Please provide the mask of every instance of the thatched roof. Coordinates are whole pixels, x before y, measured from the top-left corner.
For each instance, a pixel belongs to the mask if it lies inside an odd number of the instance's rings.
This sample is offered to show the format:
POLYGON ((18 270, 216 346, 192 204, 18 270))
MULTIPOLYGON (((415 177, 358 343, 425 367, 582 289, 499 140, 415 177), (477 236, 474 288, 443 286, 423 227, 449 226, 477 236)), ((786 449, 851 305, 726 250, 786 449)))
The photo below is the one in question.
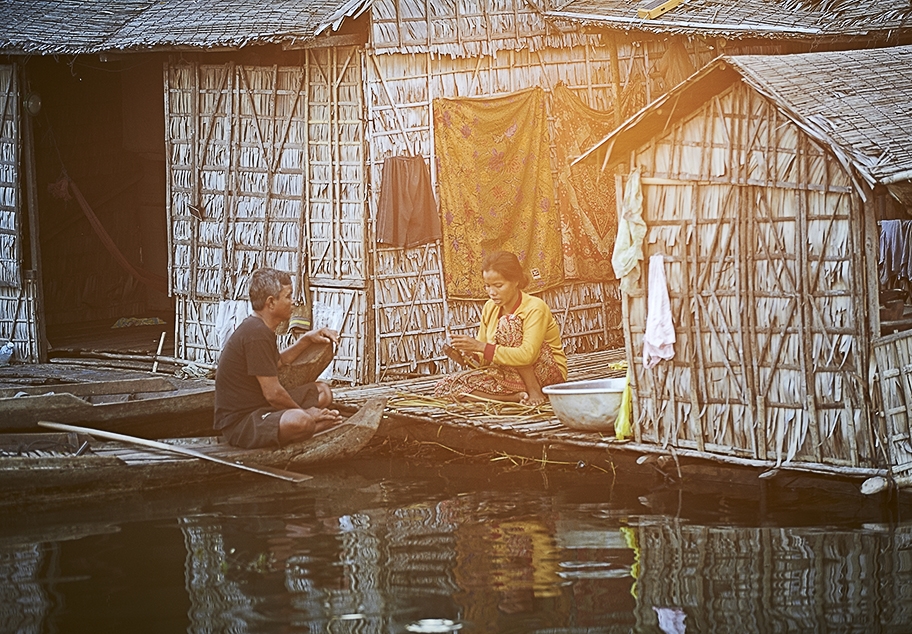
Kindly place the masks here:
POLYGON ((625 160, 628 153, 665 129, 671 119, 680 120, 691 115, 707 101, 738 81, 744 81, 763 94, 816 141, 830 149, 869 184, 891 184, 912 180, 912 69, 912 45, 888 48, 784 55, 727 56, 719 58, 632 117, 581 157, 609 152, 608 165, 625 160))
POLYGON ((735 39, 754 37, 868 37, 889 38, 899 33, 912 34, 912 7, 909 2, 901 0, 869 0, 864 2, 849 0, 755 0, 751 2, 737 2, 730 0, 687 0, 652 19, 639 18, 638 10, 647 6, 660 5, 660 1, 600 0, 572 0, 552 3, 557 7, 544 13, 551 18, 611 28, 659 33, 674 33, 724 37, 735 39))
POLYGON ((318 33, 338 27, 339 21, 347 15, 356 15, 366 4, 365 0, 0 0, 0 52, 39 54, 79 54, 105 51, 144 50, 168 48, 202 48, 240 47, 253 43, 268 43, 295 46, 314 39, 318 33))

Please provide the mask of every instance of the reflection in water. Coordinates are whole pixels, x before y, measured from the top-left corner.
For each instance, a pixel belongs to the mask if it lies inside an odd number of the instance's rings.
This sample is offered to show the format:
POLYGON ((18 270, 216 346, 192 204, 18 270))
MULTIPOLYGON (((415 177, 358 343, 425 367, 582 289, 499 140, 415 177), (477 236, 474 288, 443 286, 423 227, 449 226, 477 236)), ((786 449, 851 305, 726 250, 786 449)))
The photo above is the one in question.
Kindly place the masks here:
POLYGON ((0 632, 36 633, 42 631, 42 625, 51 606, 45 589, 39 581, 41 570, 47 559, 38 544, 27 544, 19 547, 9 547, 0 549, 0 606, 4 607, 0 615, 0 632))
POLYGON ((244 592, 236 581, 229 579, 229 558, 225 546, 220 522, 204 517, 192 518, 177 518, 184 534, 187 556, 186 570, 187 590, 190 601, 190 632, 246 632, 245 623, 256 618, 252 608, 253 602, 244 592))
POLYGON ((825 526, 758 522, 754 516, 738 518, 729 502, 707 501, 690 516, 662 513, 612 495, 610 483, 579 473, 545 485, 537 474, 514 474, 507 480, 449 473, 443 481, 432 472, 377 480, 363 478, 333 487, 220 502, 204 510, 124 524, 120 533, 111 533, 111 522, 80 526, 74 539, 62 540, 54 527, 17 536, 0 532, 0 632, 78 631, 66 625, 91 622, 99 613, 80 612, 86 596, 120 597, 94 605, 120 612, 120 624, 131 630, 161 631, 164 622, 192 632, 562 632, 760 632, 817 631, 902 632, 912 624, 912 526, 906 524, 825 526), (155 595, 174 597, 167 584, 183 577, 185 601, 163 600, 151 607, 155 595), (123 618, 144 613, 132 623, 123 618))
POLYGON ((814 528, 745 528, 692 526, 665 517, 642 519, 636 529, 640 546, 640 573, 637 580, 637 622, 645 626, 657 622, 650 606, 676 606, 688 614, 687 625, 695 631, 743 632, 830 631, 908 631, 912 621, 912 529, 907 525, 892 531, 831 531, 814 528))

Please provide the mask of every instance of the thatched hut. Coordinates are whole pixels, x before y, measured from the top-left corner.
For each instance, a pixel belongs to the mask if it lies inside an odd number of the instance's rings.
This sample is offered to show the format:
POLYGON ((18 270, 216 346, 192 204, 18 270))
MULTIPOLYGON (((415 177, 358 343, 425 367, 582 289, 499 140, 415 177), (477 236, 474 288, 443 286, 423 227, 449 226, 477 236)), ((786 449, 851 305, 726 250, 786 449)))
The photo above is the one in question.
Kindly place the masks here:
MULTIPOLYGON (((452 234, 416 245, 378 242, 384 163, 395 157, 422 157, 444 219, 466 201, 438 120, 444 111, 524 98, 538 141, 536 194, 546 205, 537 234, 525 233, 525 222, 502 222, 505 235, 486 235, 492 249, 522 233, 530 246, 545 235, 553 246, 530 269, 536 288, 554 308, 570 353, 621 345, 618 287, 607 264, 614 238, 613 200, 591 189, 593 167, 570 168, 571 157, 724 49, 733 52, 810 50, 814 46, 878 45, 908 36, 911 13, 874 6, 858 25, 828 28, 838 10, 812 3, 785 28, 731 30, 727 23, 739 17, 737 3, 720 3, 710 18, 686 3, 657 19, 637 17, 636 8, 621 2, 589 2, 591 10, 574 12, 577 2, 556 9, 527 1, 325 0, 321 2, 94 2, 20 1, 0 6, 0 48, 6 55, 10 158, 25 147, 15 166, 10 240, 15 242, 16 283, 0 284, 0 337, 12 337, 20 359, 40 359, 41 329, 164 309, 174 316, 174 356, 211 363, 244 303, 247 277, 256 266, 274 265, 294 272, 300 300, 307 284, 317 320, 342 328, 342 342, 331 374, 339 381, 362 382, 438 371, 448 365, 439 342, 451 333, 473 330, 482 301, 449 270, 473 261, 454 253, 452 234), (54 199, 46 184, 60 182, 62 162, 110 237, 103 250, 76 203, 54 199), (45 103, 41 116, 21 117, 18 97, 41 92, 45 103), (610 8, 610 21, 591 17, 610 8), (23 167, 35 155, 32 178, 23 167)), ((782 8, 765 7, 777 22, 787 22, 782 8)), ((496 178, 489 177, 483 196, 496 190, 496 178)))
MULTIPOLYGON (((637 195, 646 229, 640 278, 623 297, 625 339, 635 385, 636 440, 728 462, 761 460, 835 473, 889 466, 896 475, 912 470, 910 369, 912 330, 888 333, 880 307, 878 222, 909 217, 912 187, 912 109, 912 46, 894 48, 772 56, 733 56, 718 59, 612 132, 582 160, 596 160, 608 170, 619 167, 626 183, 624 213, 636 215, 637 195), (675 338, 673 358, 647 365, 644 351, 650 304, 656 318, 665 314, 654 300, 667 287, 675 338), (667 282, 652 273, 663 268, 667 282)), ((897 319, 896 328, 912 326, 897 319)))

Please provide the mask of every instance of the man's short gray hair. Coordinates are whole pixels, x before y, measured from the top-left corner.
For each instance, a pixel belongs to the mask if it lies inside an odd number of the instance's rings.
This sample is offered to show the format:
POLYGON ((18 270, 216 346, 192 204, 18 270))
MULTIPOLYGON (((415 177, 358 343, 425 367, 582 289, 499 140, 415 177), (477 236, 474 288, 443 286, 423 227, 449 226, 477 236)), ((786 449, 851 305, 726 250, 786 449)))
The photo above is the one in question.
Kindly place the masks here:
POLYGON ((292 283, 291 277, 289 273, 270 268, 261 268, 253 272, 251 277, 249 289, 249 297, 253 310, 258 311, 264 308, 267 300, 270 296, 278 298, 283 286, 290 286, 292 283))

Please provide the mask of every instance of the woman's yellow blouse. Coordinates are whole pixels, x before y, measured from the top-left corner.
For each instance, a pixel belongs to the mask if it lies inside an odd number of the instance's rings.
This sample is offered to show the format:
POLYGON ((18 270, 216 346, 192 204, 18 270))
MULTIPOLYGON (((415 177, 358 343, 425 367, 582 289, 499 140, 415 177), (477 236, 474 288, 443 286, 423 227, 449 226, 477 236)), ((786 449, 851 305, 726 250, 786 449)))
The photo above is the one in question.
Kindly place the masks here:
MULTIPOLYGON (((506 366, 530 366, 536 360, 543 342, 547 342, 565 380, 567 376, 567 358, 562 346, 559 328, 547 304, 539 298, 522 292, 520 305, 513 314, 523 319, 523 340, 521 346, 517 347, 496 346, 492 362, 506 366)), ((493 301, 488 300, 483 308, 480 328, 477 338, 485 344, 494 344, 500 308, 493 301)))

